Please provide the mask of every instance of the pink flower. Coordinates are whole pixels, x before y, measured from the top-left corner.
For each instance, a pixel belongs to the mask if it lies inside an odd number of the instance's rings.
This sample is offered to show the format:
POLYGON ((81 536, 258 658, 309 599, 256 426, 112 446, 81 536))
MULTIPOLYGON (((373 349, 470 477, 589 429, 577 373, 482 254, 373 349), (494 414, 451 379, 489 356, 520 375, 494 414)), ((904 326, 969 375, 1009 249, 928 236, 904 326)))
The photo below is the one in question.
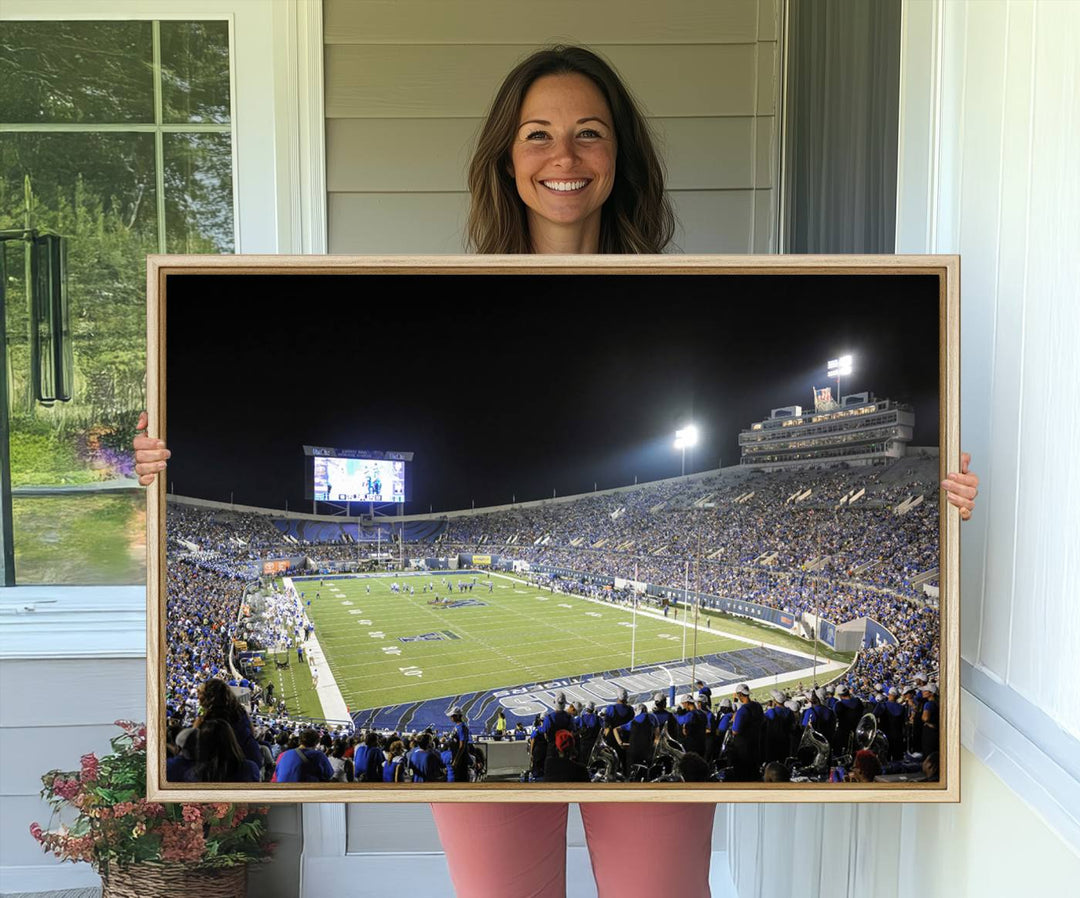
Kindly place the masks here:
POLYGON ((40 843, 44 841, 43 831, 41 826, 36 821, 30 825, 30 832, 33 838, 40 843))
POLYGON ((79 792, 79 782, 73 779, 69 779, 58 776, 53 782, 53 791, 62 798, 69 801, 79 792))
POLYGON ((68 859, 75 861, 92 861, 94 854, 94 845, 92 836, 87 835, 79 837, 71 837, 66 840, 64 847, 64 851, 68 859))
POLYGON ((99 771, 99 762, 97 758, 92 752, 81 757, 81 779, 85 782, 92 782, 97 780, 99 771))
POLYGON ((206 804, 205 810, 212 815, 219 818, 223 818, 227 816, 230 810, 230 805, 227 803, 219 803, 206 804))
POLYGON ((124 802, 118 802, 113 808, 113 813, 117 818, 125 816, 133 812, 135 808, 135 803, 126 801, 124 802))
POLYGON ((196 861, 200 859, 205 848, 205 841, 201 827, 182 823, 164 822, 161 828, 162 839, 161 846, 161 857, 163 861, 196 861))
POLYGON ((164 806, 160 803, 147 801, 145 798, 140 798, 137 803, 137 812, 147 817, 154 818, 163 816, 165 812, 164 806))
POLYGON ((198 823, 202 821, 202 813, 199 807, 195 805, 188 804, 183 806, 182 813, 183 820, 190 823, 198 823))

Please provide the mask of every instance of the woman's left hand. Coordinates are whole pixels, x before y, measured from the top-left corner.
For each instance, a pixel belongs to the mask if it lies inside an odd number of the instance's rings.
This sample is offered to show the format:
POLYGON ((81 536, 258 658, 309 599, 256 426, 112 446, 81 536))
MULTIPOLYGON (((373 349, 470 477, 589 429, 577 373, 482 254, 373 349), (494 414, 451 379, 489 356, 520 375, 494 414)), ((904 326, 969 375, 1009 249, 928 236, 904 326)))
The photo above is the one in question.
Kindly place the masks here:
POLYGON ((133 448, 135 452, 135 472, 141 485, 147 486, 154 482, 157 475, 166 468, 167 460, 171 455, 164 441, 150 437, 145 433, 148 423, 148 415, 144 410, 140 415, 136 428, 138 433, 133 442, 133 448))
POLYGON ((961 453, 961 471, 949 473, 946 479, 941 482, 941 486, 946 492, 948 501, 959 509, 961 519, 966 521, 971 518, 976 496, 978 492, 979 479, 977 475, 969 471, 970 453, 961 453))

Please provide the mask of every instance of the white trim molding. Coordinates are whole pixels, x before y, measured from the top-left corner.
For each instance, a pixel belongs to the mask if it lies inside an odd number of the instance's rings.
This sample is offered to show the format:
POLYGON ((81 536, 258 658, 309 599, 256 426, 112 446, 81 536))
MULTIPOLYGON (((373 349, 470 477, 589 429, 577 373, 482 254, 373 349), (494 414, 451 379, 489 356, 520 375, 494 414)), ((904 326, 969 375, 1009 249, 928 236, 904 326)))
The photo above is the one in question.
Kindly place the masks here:
POLYGON ((279 253, 327 253, 327 214, 323 58, 323 12, 321 0, 279 0, 274 6, 274 24, 276 55, 280 63, 275 66, 275 119, 288 125, 277 130, 279 154, 283 160, 287 182, 278 189, 285 202, 279 205, 279 253))
POLYGON ((898 136, 896 218, 896 251, 912 251, 910 247, 923 247, 921 251, 932 252, 936 242, 937 173, 940 135, 941 77, 943 47, 942 10, 938 2, 912 2, 903 3, 901 22, 900 84, 898 110, 898 136))
POLYGON ((0 589, 0 660, 26 659, 31 660, 87 658, 146 658, 146 593, 144 585, 94 587, 18 586, 0 589))
POLYGON ((965 661, 962 665, 961 740, 963 745, 989 768, 1080 856, 1080 743, 1061 730, 1033 704, 1006 687, 994 684, 990 678, 965 661), (1008 719, 997 712, 974 689, 993 699, 995 705, 1009 707, 1016 711, 1008 719), (1053 746, 1047 751, 1043 746, 1053 746))

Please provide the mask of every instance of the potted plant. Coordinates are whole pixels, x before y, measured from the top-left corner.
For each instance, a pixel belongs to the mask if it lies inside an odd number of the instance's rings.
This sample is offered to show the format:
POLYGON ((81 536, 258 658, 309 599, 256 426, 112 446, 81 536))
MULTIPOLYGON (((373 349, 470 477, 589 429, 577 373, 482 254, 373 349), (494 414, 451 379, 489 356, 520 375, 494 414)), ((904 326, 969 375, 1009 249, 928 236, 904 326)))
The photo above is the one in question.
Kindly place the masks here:
POLYGON ((59 818, 68 821, 46 831, 36 822, 30 826, 31 835, 48 851, 62 860, 89 862, 102 877, 104 898, 165 898, 198 894, 207 898, 245 898, 248 864, 268 860, 274 849, 267 836, 266 809, 226 803, 194 804, 159 803, 146 800, 146 726, 128 721, 116 721, 123 733, 110 741, 114 752, 99 758, 90 753, 81 758, 81 770, 72 772, 53 770, 43 775, 41 796, 54 808, 50 827, 59 818))

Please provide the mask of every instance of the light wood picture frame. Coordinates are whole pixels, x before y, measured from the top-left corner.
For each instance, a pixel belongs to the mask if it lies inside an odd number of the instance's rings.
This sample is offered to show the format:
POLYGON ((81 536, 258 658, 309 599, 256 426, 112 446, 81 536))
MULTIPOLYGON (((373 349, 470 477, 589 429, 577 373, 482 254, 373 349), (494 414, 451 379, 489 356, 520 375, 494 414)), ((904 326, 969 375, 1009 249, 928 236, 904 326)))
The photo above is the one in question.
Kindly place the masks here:
MULTIPOLYGON (((184 393, 187 402, 235 403, 238 427, 249 431, 254 453, 262 436, 256 410, 245 405, 241 394, 284 357, 297 370, 317 361, 317 352, 325 352, 329 344, 342 353, 355 351, 328 327, 326 345, 269 346, 262 328, 273 316, 260 309, 268 290, 282 289, 291 297, 297 315, 309 314, 322 303, 357 304, 371 285, 402 284, 408 287, 380 294, 379 303, 403 321, 422 320, 424 306, 417 303, 439 295, 456 295, 463 282, 479 295, 488 278, 498 278, 497 283, 530 285, 534 299, 550 284, 564 292, 580 290, 582 302, 591 302, 602 284, 609 303, 616 286, 631 298, 647 286, 653 309, 629 302, 608 307, 616 334, 619 322, 643 314, 665 314, 674 299, 688 292, 688 285, 701 286, 694 327, 706 321, 716 331, 716 353, 745 351, 749 323, 772 338, 777 372, 773 418, 765 407, 758 418, 736 422, 750 444, 756 431, 768 434, 773 425, 762 428, 763 420, 775 420, 777 430, 786 416, 792 427, 811 426, 815 414, 819 425, 836 420, 832 445, 818 431, 809 433, 809 461, 785 468, 789 478, 809 464, 824 477, 851 476, 851 483, 868 474, 888 468, 875 464, 885 458, 887 443, 874 444, 874 449, 847 449, 852 460, 839 469, 840 456, 824 458, 814 452, 831 453, 825 446, 840 444, 859 425, 849 425, 842 411, 854 415, 904 406, 884 392, 877 401, 872 394, 848 405, 838 404, 842 393, 790 396, 789 373, 782 370, 784 357, 810 325, 834 328, 841 352, 844 340, 857 344, 860 334, 872 328, 876 339, 890 340, 888 321, 907 322, 917 319, 925 334, 937 337, 937 351, 927 356, 937 358, 937 369, 921 372, 925 382, 937 384, 936 444, 926 447, 921 464, 940 481, 948 471, 958 470, 960 456, 959 373, 959 256, 518 256, 374 257, 233 255, 229 256, 149 256, 147 270, 148 323, 148 390, 149 434, 163 438, 175 449, 169 429, 168 400, 184 393), (250 327, 232 337, 238 343, 264 347, 269 368, 262 371, 236 370, 246 353, 213 355, 184 338, 183 345, 171 341, 192 333, 191 315, 201 316, 195 328, 216 329, 212 314, 206 312, 216 303, 234 303, 250 309, 250 327), (178 381, 166 363, 182 356, 176 354, 197 355, 201 364, 215 372, 216 389, 178 381), (815 411, 780 407, 799 400, 809 403, 820 398, 821 404, 815 411), (764 284, 770 284, 770 297, 786 297, 773 307, 763 297, 764 284), (831 285, 845 285, 833 295, 827 293, 831 285), (190 299, 201 295, 201 305, 190 299), (203 394, 187 395, 198 388, 203 394)), ((168 655, 167 574, 171 557, 167 549, 166 519, 168 478, 161 475, 148 491, 147 644, 148 799, 168 801, 313 802, 572 801, 781 802, 799 801, 830 802, 892 801, 911 802, 957 802, 960 798, 959 552, 959 512, 945 502, 940 490, 923 487, 919 499, 913 494, 898 502, 895 490, 873 504, 876 526, 890 526, 886 511, 902 526, 904 501, 911 508, 925 502, 924 511, 935 508, 924 520, 937 520, 938 576, 920 579, 917 585, 903 584, 911 613, 930 614, 935 606, 940 637, 936 646, 936 666, 930 671, 939 686, 940 779, 935 782, 908 781, 848 782, 591 782, 578 784, 510 781, 461 783, 260 783, 256 784, 171 782, 166 779, 167 691, 170 687, 166 661, 168 655), (938 595, 925 587, 936 578, 938 595), (923 598, 912 598, 916 589, 923 598)), ((908 673, 914 661, 904 654, 909 648, 885 626, 870 629, 864 617, 860 626, 829 629, 830 621, 778 603, 774 606, 784 621, 773 620, 768 632, 806 635, 809 619, 813 639, 805 639, 807 658, 814 643, 814 674, 818 669, 817 648, 820 639, 861 640, 862 651, 870 641, 896 640, 896 655, 888 655, 908 673)), ((572 661, 558 680, 521 683, 504 670, 500 681, 488 684, 483 704, 485 714, 497 706, 532 708, 527 702, 507 705, 511 688, 528 686, 538 695, 544 691, 549 697, 563 685, 569 692, 600 671, 574 667, 572 661)), ((783 567, 784 576, 808 577, 812 583, 843 582, 847 586, 876 590, 890 601, 900 601, 901 589, 860 580, 858 571, 832 569, 824 548, 820 557, 800 559, 802 574, 783 567), (809 571, 811 563, 821 566, 809 571)), ((497 317, 486 306, 482 316, 465 303, 457 309, 464 340, 479 332, 489 339, 504 339, 497 317)), ((709 639, 725 611, 763 623, 770 616, 744 595, 728 595, 709 618, 709 639)), ((701 589, 689 591, 681 627, 704 635, 701 589)), ((869 514, 856 508, 853 488, 836 500, 826 497, 835 519, 842 514, 869 514)), ((440 696, 467 696, 476 704, 481 690, 437 692, 437 674, 429 698, 415 698, 415 702, 433 701, 440 696)), ((771 462, 758 465, 751 459, 738 469, 751 477, 767 477, 771 462)), ((717 681, 713 693, 714 704, 731 693, 740 679, 717 681)), ((236 465, 242 458, 201 459, 200 464, 236 465)), ((632 584, 626 587, 635 611, 630 629, 636 628, 638 600, 632 584)), ((585 346, 598 335, 574 333, 574 346, 585 346)), ((788 675, 805 687, 805 669, 790 667, 788 675)), ((772 683, 784 684, 775 673, 769 683, 754 682, 755 696, 772 683)), ((769 558, 751 560, 773 577, 769 558)), ((671 584, 652 584, 668 588, 677 612, 678 592, 671 584)), ((632 690, 631 700, 646 697, 652 688, 632 690)), ((366 651, 385 640, 369 639, 358 651, 366 651)), ((818 387, 827 387, 823 355, 818 387)), ((335 661, 324 653, 319 661, 332 671, 335 661)), ((666 606, 663 589, 653 590, 650 595, 666 606)), ((781 501, 794 509, 800 499, 790 495, 781 501)), ((207 504, 227 512, 229 504, 218 500, 207 504)), ((305 518, 294 510, 276 518, 293 519, 305 518)), ((658 610, 644 613, 667 625, 658 610)), ((742 498, 725 495, 716 514, 721 514, 723 503, 742 498)), ((534 305, 537 316, 545 314, 542 300, 534 305)), ((791 511, 804 522, 810 519, 804 511, 791 511)), ((699 545, 696 557, 701 561, 708 553, 699 545)), ((392 634, 383 634, 388 644, 401 638, 392 634)), ((858 669, 865 680, 875 668, 858 669)), ((459 517, 470 517, 474 510, 462 508, 459 517)), ((825 505, 818 505, 819 520, 826 514, 825 505)), ((821 686, 837 673, 820 676, 821 686)), ((436 369, 445 369, 449 363, 440 359, 436 369)), ((448 517, 439 513, 409 517, 448 517)), ((298 613, 305 614, 305 605, 299 599, 298 613)), ((299 476, 294 470, 282 473, 283 477, 299 476)), ((903 415, 893 422, 903 430, 903 415)), ((701 509, 716 509, 703 499, 701 509)), ((419 581, 414 599, 421 601, 419 581)), ((890 358, 902 357, 902 346, 890 358)), ((423 576, 440 578, 449 572, 423 576)), ((789 651, 792 658, 801 657, 794 649, 789 651)), ((882 583, 893 574, 881 573, 882 583)), ((845 557, 837 550, 838 565, 845 557)), ((765 455, 766 460, 787 457, 765 455)), ((650 673, 660 666, 651 662, 650 673)), ((889 390, 870 384, 869 389, 889 390)), ((514 301, 503 294, 500 301, 514 301)), ((854 623, 837 620, 834 625, 854 623)), ((588 602, 588 596, 573 601, 588 602)), ((369 715, 366 722, 380 719, 369 715)), ((475 514, 488 511, 477 507, 475 514)), ((445 382, 452 389, 452 377, 445 382)))

